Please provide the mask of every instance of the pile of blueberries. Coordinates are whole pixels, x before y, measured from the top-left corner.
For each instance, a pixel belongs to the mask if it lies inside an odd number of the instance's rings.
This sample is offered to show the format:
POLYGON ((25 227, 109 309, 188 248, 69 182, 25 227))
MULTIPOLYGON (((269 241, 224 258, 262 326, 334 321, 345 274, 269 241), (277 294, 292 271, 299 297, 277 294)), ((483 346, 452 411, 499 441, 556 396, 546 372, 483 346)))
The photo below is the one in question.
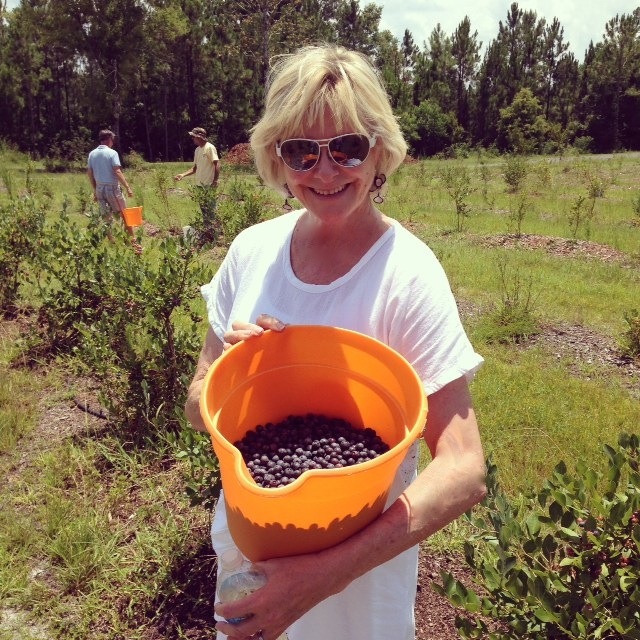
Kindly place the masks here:
POLYGON ((292 415, 277 423, 267 423, 247 432, 241 440, 234 442, 234 446, 240 451, 247 467, 256 484, 264 488, 277 488, 293 483, 303 472, 314 469, 330 469, 347 467, 374 459, 390 449, 372 427, 355 428, 347 420, 311 413, 304 415, 292 415))

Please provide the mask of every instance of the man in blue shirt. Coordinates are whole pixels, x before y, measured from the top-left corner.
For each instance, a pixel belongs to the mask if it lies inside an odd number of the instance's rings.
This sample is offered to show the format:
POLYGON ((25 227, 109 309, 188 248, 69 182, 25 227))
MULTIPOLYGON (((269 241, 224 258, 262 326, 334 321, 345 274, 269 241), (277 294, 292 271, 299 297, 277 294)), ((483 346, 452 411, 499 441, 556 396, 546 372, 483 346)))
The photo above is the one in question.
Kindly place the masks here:
MULTIPOLYGON (((99 203, 101 213, 108 222, 112 221, 114 212, 119 212, 121 216, 126 204, 121 185, 125 188, 129 197, 133 196, 133 192, 122 171, 119 155, 113 148, 115 135, 111 130, 105 129, 99 132, 99 146, 90 152, 88 157, 87 172, 94 194, 94 201, 99 203)), ((125 224, 127 231, 131 237, 135 239, 134 229, 125 224)), ((138 243, 134 240, 134 248, 139 249, 138 243)))

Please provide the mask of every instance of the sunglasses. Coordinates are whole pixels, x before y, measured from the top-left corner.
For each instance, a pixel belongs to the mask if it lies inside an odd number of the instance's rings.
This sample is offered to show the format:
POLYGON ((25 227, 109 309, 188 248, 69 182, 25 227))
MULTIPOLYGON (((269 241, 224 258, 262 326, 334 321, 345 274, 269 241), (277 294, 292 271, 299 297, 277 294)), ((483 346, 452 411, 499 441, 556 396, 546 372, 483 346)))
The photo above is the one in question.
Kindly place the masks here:
POLYGON ((357 167, 365 161, 376 142, 376 136, 369 137, 362 134, 351 133, 334 137, 329 139, 317 140, 298 138, 289 139, 276 143, 276 153, 291 170, 298 171, 309 171, 316 166, 320 158, 322 147, 326 147, 332 160, 341 167, 357 167))

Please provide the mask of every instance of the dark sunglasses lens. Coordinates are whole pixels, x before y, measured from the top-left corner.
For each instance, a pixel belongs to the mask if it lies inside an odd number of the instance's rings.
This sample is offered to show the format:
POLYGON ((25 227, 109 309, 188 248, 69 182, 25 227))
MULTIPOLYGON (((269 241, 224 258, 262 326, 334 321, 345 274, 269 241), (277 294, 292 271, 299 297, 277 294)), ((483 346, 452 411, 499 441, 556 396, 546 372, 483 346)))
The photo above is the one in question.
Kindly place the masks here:
POLYGON ((320 148, 317 142, 311 140, 297 139, 283 141, 280 150, 283 161, 292 169, 299 171, 309 170, 317 163, 320 152, 320 148))
POLYGON ((332 139, 329 144, 329 150, 334 161, 341 166, 351 167, 355 167, 361 164, 367 157, 370 150, 369 140, 366 136, 358 134, 348 134, 332 139))

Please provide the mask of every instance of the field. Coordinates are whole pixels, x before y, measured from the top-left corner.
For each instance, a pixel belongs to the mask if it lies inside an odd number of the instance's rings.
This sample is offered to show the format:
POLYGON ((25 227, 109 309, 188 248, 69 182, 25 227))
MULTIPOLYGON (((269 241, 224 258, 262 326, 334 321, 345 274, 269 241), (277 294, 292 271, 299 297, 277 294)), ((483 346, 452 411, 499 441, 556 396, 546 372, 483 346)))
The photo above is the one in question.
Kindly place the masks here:
MULTIPOLYGON (((640 157, 629 153, 604 157, 571 155, 520 159, 485 155, 456 160, 431 160, 407 163, 389 179, 382 212, 401 221, 432 248, 447 271, 467 332, 486 362, 471 385, 486 453, 497 466, 501 486, 514 496, 542 483, 562 459, 570 468, 579 460, 603 469, 602 445, 615 443, 620 432, 640 432, 640 365, 638 328, 632 323, 640 307, 640 157)), ((20 361, 20 343, 33 328, 35 292, 25 290, 21 313, 0 323, 0 474, 6 479, 0 492, 0 640, 76 638, 143 640, 211 637, 209 614, 215 588, 215 560, 208 541, 209 511, 191 506, 184 492, 186 464, 167 441, 151 452, 131 447, 100 413, 98 389, 65 360, 20 361)), ((138 164, 124 168, 135 193, 131 203, 144 205, 145 224, 139 230, 144 248, 142 260, 157 261, 160 237, 181 234, 198 210, 185 183, 176 188, 171 177, 186 165, 138 164)), ((64 208, 79 225, 88 223, 89 183, 82 173, 47 174, 40 165, 4 150, 0 156, 0 207, 29 194, 48 198, 49 222, 64 208)), ((438 566, 452 563, 469 532, 460 520, 424 544, 418 640, 455 638, 450 610, 430 592, 429 581, 438 578, 438 566)), ((250 168, 224 164, 219 201, 230 206, 252 192, 258 193, 267 215, 279 215, 282 199, 262 186, 250 168)), ((198 259, 212 272, 224 250, 224 244, 204 249, 198 259)))

